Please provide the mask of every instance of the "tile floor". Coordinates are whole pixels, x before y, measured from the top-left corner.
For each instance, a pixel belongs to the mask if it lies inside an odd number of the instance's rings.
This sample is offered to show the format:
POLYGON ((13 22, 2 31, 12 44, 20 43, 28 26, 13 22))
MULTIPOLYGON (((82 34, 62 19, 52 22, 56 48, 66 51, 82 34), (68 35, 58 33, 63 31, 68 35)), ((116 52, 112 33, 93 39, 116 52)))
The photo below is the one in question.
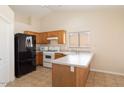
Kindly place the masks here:
POLYGON ((19 78, 15 78, 17 79, 13 82, 11 82, 6 86, 9 87, 51 87, 52 85, 52 73, 51 69, 41 67, 40 65, 38 68, 37 66, 37 70, 30 73, 19 78))
POLYGON ((86 86, 89 87, 124 87, 124 76, 115 75, 103 73, 97 72, 90 72, 87 82, 86 86))
MULTIPOLYGON (((52 85, 52 74, 51 69, 41 67, 37 67, 37 70, 32 72, 33 73, 30 73, 21 77, 22 78, 17 78, 14 82, 10 82, 7 86, 8 87, 51 87, 52 85)), ((98 72, 90 72, 87 82, 86 87, 124 87, 124 77, 122 76, 115 75, 102 73, 98 72)))

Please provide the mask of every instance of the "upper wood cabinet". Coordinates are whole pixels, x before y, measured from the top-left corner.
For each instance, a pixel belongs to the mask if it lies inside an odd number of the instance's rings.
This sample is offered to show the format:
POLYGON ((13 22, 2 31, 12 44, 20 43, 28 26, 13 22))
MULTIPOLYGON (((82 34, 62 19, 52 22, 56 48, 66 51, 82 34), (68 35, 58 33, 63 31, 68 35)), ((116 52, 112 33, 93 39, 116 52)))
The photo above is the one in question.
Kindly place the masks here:
POLYGON ((40 35, 40 44, 48 44, 50 42, 47 40, 48 34, 48 32, 44 32, 40 33, 39 37, 40 35))
POLYGON ((35 35, 36 37, 36 44, 41 44, 41 40, 40 33, 36 32, 26 31, 23 32, 26 34, 31 35, 35 35))
POLYGON ((28 31, 24 31, 24 34, 32 35, 36 35, 36 33, 34 32, 28 31))
POLYGON ((66 36, 65 35, 65 31, 58 31, 58 44, 65 44, 66 36))
POLYGON ((52 31, 48 32, 48 37, 58 37, 58 44, 65 44, 65 31, 63 30, 58 30, 56 31, 52 31))
POLYGON ((48 32, 48 37, 58 37, 59 33, 58 31, 50 31, 52 32, 48 32))
POLYGON ((51 41, 46 39, 49 37, 58 37, 58 44, 65 44, 65 31, 63 30, 57 30, 55 31, 43 32, 39 33, 41 32, 36 32, 26 31, 23 33, 30 35, 35 35, 36 37, 36 44, 49 44, 50 42, 51 41))

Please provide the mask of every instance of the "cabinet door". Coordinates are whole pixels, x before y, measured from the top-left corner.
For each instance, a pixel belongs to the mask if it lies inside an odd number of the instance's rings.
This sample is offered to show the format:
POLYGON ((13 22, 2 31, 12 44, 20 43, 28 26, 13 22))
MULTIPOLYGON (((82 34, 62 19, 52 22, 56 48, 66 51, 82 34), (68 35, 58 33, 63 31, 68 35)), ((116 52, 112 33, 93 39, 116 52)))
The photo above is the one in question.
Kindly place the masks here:
POLYGON ((58 37, 58 33, 59 35, 58 31, 50 31, 52 32, 48 32, 48 37, 58 37))
POLYGON ((43 53, 39 52, 37 52, 36 55, 36 65, 43 65, 43 53))
POLYGON ((44 32, 40 34, 40 38, 41 42, 40 40, 41 44, 48 44, 50 42, 47 40, 48 34, 47 32, 44 32))
POLYGON ((37 37, 38 41, 37 44, 41 44, 42 42, 40 34, 38 34, 37 37))
POLYGON ((65 35, 65 31, 59 31, 58 34, 59 32, 58 36, 59 40, 58 41, 59 44, 65 44, 65 38, 66 40, 65 35))
POLYGON ((75 72, 70 71, 70 66, 65 65, 53 64, 52 65, 52 86, 55 87, 72 87, 76 86, 75 82, 76 84, 76 76, 75 78, 76 72, 74 71, 75 72))
POLYGON ((36 44, 41 44, 41 41, 40 34, 35 34, 36 36, 36 44))

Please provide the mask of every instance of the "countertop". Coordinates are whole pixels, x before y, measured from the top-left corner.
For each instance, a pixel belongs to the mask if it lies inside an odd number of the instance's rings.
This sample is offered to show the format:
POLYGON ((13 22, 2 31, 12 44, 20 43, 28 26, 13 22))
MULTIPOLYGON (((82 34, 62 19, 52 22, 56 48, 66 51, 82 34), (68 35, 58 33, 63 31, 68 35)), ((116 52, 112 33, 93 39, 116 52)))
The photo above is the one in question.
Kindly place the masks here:
POLYGON ((94 54, 93 52, 82 52, 78 53, 70 52, 60 52, 62 53, 67 55, 67 56, 53 60, 50 61, 54 64, 59 64, 72 66, 77 67, 88 67, 89 63, 90 64, 94 54))

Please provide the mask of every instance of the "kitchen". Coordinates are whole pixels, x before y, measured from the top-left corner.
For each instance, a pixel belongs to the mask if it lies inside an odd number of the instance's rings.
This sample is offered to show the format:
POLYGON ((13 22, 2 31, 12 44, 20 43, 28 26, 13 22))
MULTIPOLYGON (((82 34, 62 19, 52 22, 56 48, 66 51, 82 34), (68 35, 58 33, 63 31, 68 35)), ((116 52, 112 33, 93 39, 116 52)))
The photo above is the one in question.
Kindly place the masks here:
MULTIPOLYGON (((90 51, 77 51, 77 53, 74 52, 76 51, 66 51, 60 50, 60 47, 54 46, 55 47, 51 46, 47 47, 48 46, 42 46, 42 44, 48 44, 54 41, 57 44, 65 44, 66 38, 66 32, 63 30, 57 30, 55 31, 45 32, 41 33, 28 31, 24 31, 24 35, 31 36, 31 35, 36 36, 36 44, 41 44, 41 46, 40 47, 36 49, 36 65, 42 66, 46 68, 52 68, 52 86, 85 86, 87 78, 88 78, 89 71, 90 65, 91 59, 92 61, 93 53, 90 51), (63 80, 61 81, 61 77, 59 81, 55 81, 58 80, 60 76, 63 77, 64 75, 58 75, 56 74, 60 72, 56 72, 60 69, 57 68, 60 66, 62 65, 64 66, 63 69, 61 70, 67 70, 64 67, 66 67, 68 68, 67 71, 72 71, 74 73, 76 69, 76 73, 82 73, 82 76, 81 74, 77 74, 77 75, 73 77, 76 77, 83 78, 79 81, 78 80, 78 78, 75 83, 76 84, 70 83, 72 82, 65 84, 67 83, 61 84, 57 84, 57 82, 61 83, 59 82, 70 81, 67 79, 70 77, 70 80, 72 76, 67 77, 66 78, 66 73, 64 72, 65 76, 65 80, 63 81, 63 80), (84 81, 83 79, 84 75, 85 76, 84 81), (78 82, 80 82, 82 81, 82 83, 80 83, 78 82), (62 58, 64 59, 59 59, 62 58), (44 38, 43 36, 44 34, 44 38), (79 72, 78 70, 79 68, 79 72), (65 58, 66 57, 68 58, 65 58), (73 60, 70 60, 71 59, 73 60), (59 62, 56 62, 57 61, 59 62)), ((22 35, 23 37, 23 34, 21 34, 19 35, 18 33, 14 36, 19 37, 15 39, 17 43, 15 47, 18 48, 15 51, 17 56, 15 61, 16 69, 15 68, 16 74, 15 72, 16 77, 20 77, 25 74, 31 72, 26 69, 30 67, 26 65, 28 57, 25 58, 26 62, 22 64, 21 61, 20 62, 18 60, 22 60, 17 58, 21 58, 22 56, 26 57, 25 52, 22 54, 20 54, 21 50, 18 54, 17 51, 20 50, 20 49, 24 51, 22 48, 24 47, 18 47, 24 45, 23 43, 19 44, 19 42, 22 42, 22 38, 21 40, 17 40, 22 35), (21 67, 21 63, 22 65, 23 67, 21 67), (20 64, 20 66, 19 67, 19 62, 20 64), (24 68, 25 65, 26 68, 24 68), (21 69, 23 70, 18 70, 21 69), (18 44, 20 45, 17 45, 18 44)), ((81 32, 87 35, 90 32, 88 32, 84 31, 86 32, 81 32)), ((37 69, 32 69, 32 71, 35 71, 37 69)), ((32 41, 34 41, 33 38, 32 41)), ((23 60, 25 59, 23 58, 22 58, 23 60)), ((35 58, 31 59, 34 60, 34 59, 35 58)), ((24 41, 25 43, 25 38, 24 41)), ((29 55, 28 53, 27 55, 29 55)))
MULTIPOLYGON (((106 6, 104 7, 100 6, 94 7, 96 6, 47 6, 43 7, 39 6, 15 6, 10 6, 15 13, 16 14, 15 19, 15 30, 14 34, 16 35, 28 37, 23 43, 26 48, 35 48, 36 58, 33 59, 34 69, 28 72, 21 73, 21 71, 24 67, 15 69, 15 73, 17 78, 13 77, 13 80, 5 85, 8 87, 14 86, 14 87, 18 86, 45 87, 43 86, 49 87, 53 86, 54 87, 85 87, 83 86, 90 87, 114 87, 123 86, 124 82, 119 82, 123 80, 123 65, 121 65, 124 57, 114 55, 113 50, 118 54, 121 50, 115 48, 117 45, 121 44, 118 37, 122 37, 120 33, 122 33, 123 28, 119 30, 121 32, 116 32, 117 28, 122 26, 121 22, 122 14, 123 9, 118 6, 106 6), (37 11, 41 7, 42 12, 37 11), (115 16, 112 13, 117 12, 115 16), (36 15, 39 13, 38 18, 36 15), (115 65, 111 66, 114 62, 115 65), (43 13, 47 13, 44 16, 43 13), (39 18, 40 15, 43 18, 39 18), (110 17, 112 20, 114 21, 110 21, 110 17), (114 41, 112 40, 114 35, 114 41), (117 63, 118 59, 120 63, 117 63), (73 11, 69 9, 74 9, 73 11), (26 11, 26 7, 28 7, 27 9, 26 11), (110 9, 106 9, 106 7, 110 9), (111 35, 113 32, 113 36, 111 35), (91 8, 88 7, 93 7, 91 8)), ((19 44, 19 39, 15 39, 17 40, 17 45, 19 44)), ((26 57, 28 55, 22 54, 22 56, 26 57)), ((17 51, 17 55, 13 56, 15 57, 19 55, 17 51)), ((20 48, 16 50, 22 50, 20 48)), ((123 45, 121 46, 122 50, 123 45)), ((16 45, 15 48, 18 48, 16 45)), ((22 59, 18 60, 18 56, 17 61, 22 59)), ((27 69, 27 67, 24 68, 27 69)), ((16 64, 16 59, 15 62, 16 64)))

